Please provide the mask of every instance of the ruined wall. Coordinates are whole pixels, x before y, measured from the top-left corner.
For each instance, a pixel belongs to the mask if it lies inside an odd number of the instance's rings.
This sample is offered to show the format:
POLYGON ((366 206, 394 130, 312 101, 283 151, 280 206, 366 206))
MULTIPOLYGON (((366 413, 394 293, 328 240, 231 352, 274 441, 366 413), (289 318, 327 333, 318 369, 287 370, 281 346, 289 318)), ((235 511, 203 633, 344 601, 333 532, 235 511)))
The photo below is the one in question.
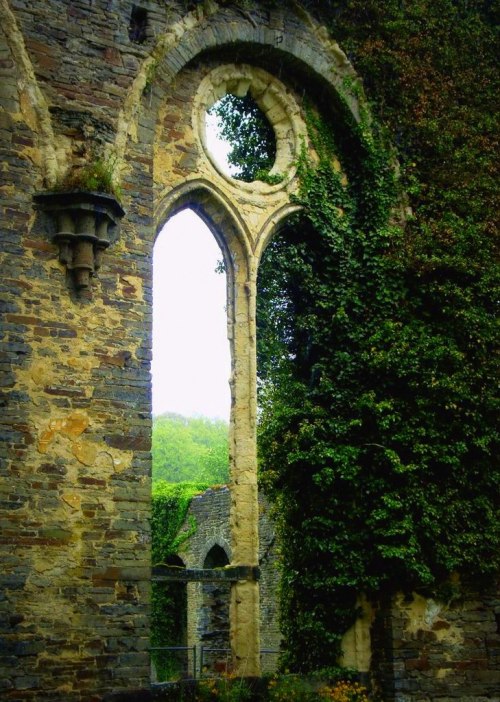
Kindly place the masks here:
MULTIPOLYGON (((188 608, 187 635, 187 646, 197 648, 197 664, 200 671, 221 672, 230 666, 230 652, 226 650, 205 654, 201 660, 200 647, 229 649, 229 618, 230 584, 225 582, 209 583, 191 583, 187 585, 188 608)), ((186 527, 193 522, 195 531, 183 546, 180 554, 187 568, 204 568, 208 555, 215 546, 221 547, 226 557, 225 562, 231 562, 231 539, 229 523, 230 495, 227 487, 221 487, 196 496, 192 500, 188 513, 186 527)))
MULTIPOLYGON (((231 555, 229 522, 230 508, 230 494, 227 487, 215 488, 193 498, 188 514, 186 526, 194 519, 196 527, 195 533, 184 543, 180 554, 186 567, 191 568, 202 568, 208 553, 216 544, 224 549, 230 561, 231 555)), ((259 494, 259 556, 260 578, 259 582, 260 596, 260 651, 279 651, 281 639, 278 618, 278 595, 279 573, 276 548, 275 531, 269 512, 270 507, 264 496, 259 494)), ((210 645, 210 637, 202 642, 203 635, 206 631, 207 618, 204 585, 200 583, 188 583, 188 646, 210 645)), ((278 653, 263 652, 261 656, 261 664, 263 672, 273 672, 276 668, 278 653)), ((221 654, 218 659, 227 659, 227 654, 221 654)), ((217 583, 217 589, 228 585, 217 583)))
MULTIPOLYGON (((259 257, 267 242, 297 208, 289 200, 297 186, 294 163, 304 130, 302 98, 305 93, 330 115, 347 124, 358 123, 362 90, 351 65, 337 44, 301 8, 253 5, 243 11, 235 4, 207 0, 194 4, 146 0, 140 4, 147 18, 142 34, 130 30, 133 3, 129 0, 0 0, 1 295, 0 348, 2 446, 0 455, 1 643, 0 694, 4 700, 100 701, 115 692, 149 688, 150 460, 151 255, 155 234, 169 216, 184 207, 193 207, 209 225, 222 247, 228 271, 228 330, 233 356, 232 376, 230 549, 233 564, 256 564, 259 554, 255 432, 255 286, 259 257), (119 235, 103 253, 102 264, 85 293, 76 294, 72 273, 58 257, 53 217, 34 207, 33 194, 50 190, 74 168, 88 163, 101 154, 112 167, 112 179, 121 189, 124 214, 119 235), (277 168, 286 176, 279 185, 238 184, 217 171, 205 150, 200 120, 204 109, 225 92, 242 91, 247 84, 275 129, 278 145, 277 168)), ((234 585, 231 595, 231 643, 239 671, 259 673, 259 646, 267 647, 264 625, 260 636, 258 587, 253 581, 234 585)), ((475 693, 495 699, 489 682, 480 683, 482 669, 455 670, 444 677, 443 687, 455 674, 474 683, 475 693)), ((400 663, 392 671, 401 681, 418 674, 400 663)))
MULTIPOLYGON (((331 92, 341 70, 323 34, 305 17, 257 8, 250 14, 211 1, 191 11, 181 3, 143 2, 147 15, 146 31, 139 42, 129 30, 133 2, 0 0, 0 131, 2 154, 2 283, 2 519, 2 697, 11 700, 96 700, 113 691, 147 688, 149 676, 149 543, 150 457, 151 253, 156 231, 173 212, 190 205, 201 214, 221 243, 229 270, 228 332, 233 345, 232 494, 232 555, 235 563, 255 563, 258 549, 255 456, 255 277, 260 250, 279 223, 294 209, 287 202, 295 186, 291 169, 281 187, 263 186, 240 188, 215 170, 204 150, 195 118, 210 100, 211 83, 197 90, 212 68, 228 63, 234 81, 233 46, 245 43, 245 61, 259 55, 257 70, 272 70, 260 88, 263 108, 270 113, 286 152, 290 128, 296 140, 301 115, 286 87, 271 72, 293 62, 293 81, 307 70, 331 92), (33 194, 50 190, 76 167, 90 163, 99 154, 113 166, 112 178, 121 189, 125 213, 118 238, 103 253, 101 266, 84 295, 75 292, 72 272, 58 258, 53 217, 34 207, 33 194), (223 58, 216 53, 229 46, 223 58)), ((258 672, 258 588, 254 582, 233 587, 232 647, 247 672, 258 672)), ((232 88, 220 75, 217 84, 222 92, 232 88)))
POLYGON ((498 619, 499 603, 498 589, 491 585, 485 589, 480 583, 466 582, 455 577, 441 599, 425 598, 415 593, 406 597, 400 595, 380 604, 372 626, 373 668, 384 692, 384 698, 395 702, 440 701, 480 702, 500 699, 500 635, 498 619))
POLYGON ((133 78, 133 67, 125 67, 135 51, 128 43, 126 16, 97 9, 92 13, 85 3, 1 3, 1 76, 2 200, 1 216, 2 246, 2 464, 1 573, 2 639, 1 699, 88 700, 92 692, 147 685, 149 675, 148 646, 150 453, 149 304, 145 288, 150 277, 149 242, 153 234, 150 222, 139 221, 138 209, 130 202, 120 245, 110 249, 99 278, 93 280, 93 301, 77 299, 50 236, 49 221, 34 210, 32 197, 55 173, 57 162, 62 168, 83 145, 85 128, 96 128, 105 139, 113 134, 120 96, 133 78))

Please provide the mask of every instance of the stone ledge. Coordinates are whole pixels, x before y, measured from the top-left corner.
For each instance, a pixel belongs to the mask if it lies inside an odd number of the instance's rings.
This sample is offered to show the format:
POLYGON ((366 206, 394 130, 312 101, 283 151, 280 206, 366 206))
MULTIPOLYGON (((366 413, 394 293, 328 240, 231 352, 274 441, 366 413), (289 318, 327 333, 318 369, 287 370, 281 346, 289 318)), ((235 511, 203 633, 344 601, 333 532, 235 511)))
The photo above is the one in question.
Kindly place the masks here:
POLYGON ((215 582, 224 581, 228 582, 247 581, 258 581, 260 576, 260 569, 255 566, 239 565, 241 566, 229 566, 219 569, 190 569, 173 566, 155 566, 152 570, 152 582, 166 582, 170 581, 187 582, 215 582))

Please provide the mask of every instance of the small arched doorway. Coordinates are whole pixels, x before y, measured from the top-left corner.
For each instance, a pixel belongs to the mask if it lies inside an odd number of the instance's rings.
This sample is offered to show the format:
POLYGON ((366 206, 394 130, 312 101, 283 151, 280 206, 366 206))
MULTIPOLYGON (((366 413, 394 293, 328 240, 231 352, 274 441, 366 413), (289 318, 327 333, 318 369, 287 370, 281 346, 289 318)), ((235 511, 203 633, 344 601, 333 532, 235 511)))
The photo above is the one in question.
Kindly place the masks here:
MULTIPOLYGON (((229 616, 230 598, 230 583, 226 581, 216 581, 212 582, 204 582, 201 587, 201 604, 198 622, 198 635, 200 643, 200 668, 202 674, 224 673, 230 669, 230 620, 229 616)), ((207 554, 203 563, 203 569, 211 569, 222 568, 229 565, 230 561, 227 553, 223 547, 218 544, 214 544, 207 554)))

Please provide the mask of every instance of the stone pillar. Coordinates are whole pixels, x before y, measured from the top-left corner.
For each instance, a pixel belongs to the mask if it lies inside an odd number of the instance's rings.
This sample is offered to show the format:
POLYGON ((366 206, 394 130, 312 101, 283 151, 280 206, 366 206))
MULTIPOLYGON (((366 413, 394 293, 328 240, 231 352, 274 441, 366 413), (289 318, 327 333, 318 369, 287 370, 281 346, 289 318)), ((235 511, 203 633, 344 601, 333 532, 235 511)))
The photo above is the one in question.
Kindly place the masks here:
MULTIPOLYGON (((244 271, 236 271, 234 308, 235 312, 234 334, 233 399, 230 445, 231 474, 231 512, 230 516, 232 547, 232 564, 258 566, 258 501, 257 478, 256 423, 256 331, 255 312, 256 290, 256 268, 252 259, 245 268, 249 273, 248 278, 244 279, 244 271)), ((257 581, 246 580, 233 584, 231 592, 231 643, 236 674, 243 676, 260 676, 259 593, 257 581)))

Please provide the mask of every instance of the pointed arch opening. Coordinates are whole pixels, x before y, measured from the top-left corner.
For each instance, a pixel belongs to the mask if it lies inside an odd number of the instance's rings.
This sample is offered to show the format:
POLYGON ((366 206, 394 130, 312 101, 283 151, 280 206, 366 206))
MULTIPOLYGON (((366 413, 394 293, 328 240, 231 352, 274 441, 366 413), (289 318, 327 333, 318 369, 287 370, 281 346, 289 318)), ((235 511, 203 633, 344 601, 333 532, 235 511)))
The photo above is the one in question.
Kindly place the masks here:
MULTIPOLYGON (((161 520, 156 520, 153 532, 153 553, 156 564, 185 565, 186 537, 178 536, 187 528, 187 539, 190 527, 183 508, 189 496, 211 485, 229 482, 228 430, 231 401, 229 379, 231 372, 231 358, 228 330, 227 284, 224 261, 225 257, 205 220, 190 207, 173 210, 158 236, 153 251, 153 356, 152 360, 153 430, 153 500, 165 500, 161 520)), ((196 657, 188 647, 188 607, 196 606, 196 601, 189 599, 185 582, 153 583, 152 593, 153 615, 152 638, 153 645, 153 681, 162 682, 196 674, 196 657)))
MULTIPOLYGON (((192 677, 193 663, 192 657, 188 644, 188 593, 186 581, 180 580, 160 584, 156 582, 152 582, 152 620, 153 624, 151 634, 151 682, 156 683, 182 678, 192 677)), ((165 558, 165 565, 181 569, 185 569, 185 564, 182 558, 176 554, 171 554, 165 558)))
MULTIPOLYGON (((202 584, 201 591, 201 602, 200 615, 198 621, 198 636, 201 646, 200 668, 203 676, 229 672, 231 665, 230 628, 230 584, 226 582, 207 582, 202 584)), ((230 563, 228 553, 221 545, 216 544, 208 551, 203 564, 203 568, 222 568, 230 563)))
POLYGON ((227 287, 224 258, 219 245, 206 224, 193 209, 186 208, 169 218, 156 240, 153 256, 153 355, 152 366, 153 388, 153 415, 158 415, 166 411, 188 416, 202 415, 211 418, 229 420, 230 396, 228 381, 230 374, 230 350, 227 335, 227 287))

